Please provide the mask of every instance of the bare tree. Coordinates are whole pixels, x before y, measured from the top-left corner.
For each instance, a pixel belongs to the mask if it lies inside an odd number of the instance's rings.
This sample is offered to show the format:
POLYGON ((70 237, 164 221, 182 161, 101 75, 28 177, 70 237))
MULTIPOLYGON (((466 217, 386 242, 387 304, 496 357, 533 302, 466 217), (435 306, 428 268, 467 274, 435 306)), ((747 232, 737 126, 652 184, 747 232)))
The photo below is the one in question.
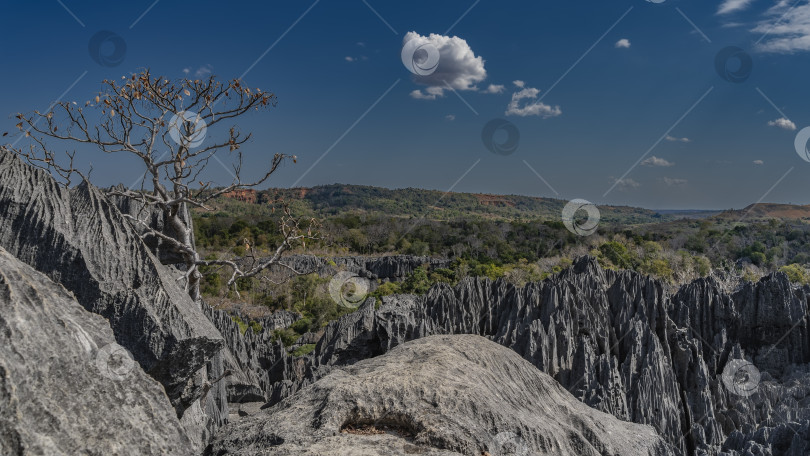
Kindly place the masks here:
POLYGON ((231 270, 227 285, 237 292, 237 280, 242 277, 253 277, 274 265, 286 266, 279 261, 283 253, 308 240, 317 238, 317 221, 313 219, 296 219, 284 204, 279 224, 282 241, 268 259, 258 261, 252 248, 247 249, 251 260, 237 259, 203 260, 194 244, 193 227, 187 210, 191 207, 210 209, 208 203, 215 198, 235 190, 255 187, 266 182, 288 158, 295 161, 295 156, 274 153, 262 177, 257 180, 243 183, 241 147, 251 138, 252 133, 243 135, 232 122, 251 111, 277 106, 275 94, 247 87, 238 78, 224 83, 212 76, 205 80, 175 79, 151 76, 149 69, 118 80, 106 80, 95 98, 81 106, 74 102, 60 101, 47 113, 18 114, 18 127, 32 142, 27 149, 8 149, 61 178, 64 185, 70 185, 73 173, 87 179, 74 165, 75 152, 67 152, 67 159, 58 159, 53 149, 47 146, 46 138, 92 145, 107 153, 127 153, 137 156, 146 167, 139 189, 116 190, 114 194, 138 200, 144 208, 156 208, 162 212, 165 224, 173 229, 168 232, 158 230, 136 216, 125 214, 134 224, 141 227, 145 236, 155 236, 184 262, 184 274, 180 278, 190 296, 197 301, 200 297, 201 266, 218 266, 231 270), (224 188, 199 180, 212 159, 220 160, 216 154, 224 151, 230 155, 233 181, 224 188), (227 130, 225 137, 215 140, 214 129, 227 130))

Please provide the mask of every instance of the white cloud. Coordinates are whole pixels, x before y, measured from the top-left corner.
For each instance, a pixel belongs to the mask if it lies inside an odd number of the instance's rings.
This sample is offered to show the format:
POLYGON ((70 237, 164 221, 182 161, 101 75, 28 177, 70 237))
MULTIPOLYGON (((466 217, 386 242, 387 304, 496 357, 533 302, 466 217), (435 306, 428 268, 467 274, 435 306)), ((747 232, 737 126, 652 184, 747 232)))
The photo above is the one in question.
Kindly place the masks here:
POLYGON ((513 83, 516 87, 522 88, 525 87, 525 82, 521 80, 517 80, 513 81, 513 83))
POLYGON ((210 63, 200 67, 194 72, 195 77, 200 78, 205 77, 210 74, 212 73, 213 67, 210 63))
POLYGON ((683 137, 679 138, 668 135, 664 138, 668 141, 673 142, 681 142, 688 143, 692 141, 687 137, 683 137))
POLYGON ((810 3, 793 6, 788 1, 780 0, 765 13, 765 19, 758 23, 752 32, 761 35, 767 34, 767 39, 758 44, 756 49, 763 52, 780 53, 793 53, 799 51, 810 51, 810 3))
POLYGON ((612 182, 616 183, 618 188, 622 190, 633 188, 637 188, 641 186, 641 184, 631 178, 617 179, 614 178, 612 182))
POLYGON ((190 73, 191 69, 192 68, 187 67, 182 70, 184 74, 188 75, 190 73))
POLYGON ((718 9, 717 14, 723 15, 746 9, 755 0, 724 0, 718 9))
POLYGON ((521 101, 525 99, 530 100, 536 100, 540 91, 538 89, 524 86, 523 81, 515 81, 514 84, 519 87, 525 87, 520 90, 513 93, 509 104, 505 113, 507 115, 515 115, 523 117, 530 116, 539 116, 543 118, 547 118, 559 116, 562 112, 559 106, 551 106, 539 101, 528 101, 521 107, 521 101))
POLYGON ((346 56, 345 59, 348 62, 354 62, 356 59, 350 56, 346 56))
POLYGON ((491 84, 483 91, 484 93, 497 94, 502 93, 505 89, 504 85, 501 85, 491 84))
POLYGON ((661 167, 670 167, 675 164, 664 159, 656 156, 652 156, 639 163, 644 166, 661 167))
POLYGON ((762 160, 755 160, 752 162, 756 165, 763 165, 764 163, 764 161, 762 160))
POLYGON ((779 118, 768 122, 768 126, 770 126, 779 128, 790 131, 795 131, 797 128, 794 122, 786 118, 779 118))
POLYGON ((428 93, 432 93, 437 96, 443 96, 443 91, 449 86, 458 91, 478 91, 477 84, 485 80, 487 76, 482 57, 476 56, 466 41, 456 36, 452 37, 436 34, 424 36, 412 31, 405 35, 403 43, 416 39, 426 44, 432 44, 439 52, 439 59, 436 71, 429 75, 413 75, 414 82, 429 86, 428 93), (429 91, 435 89, 433 93, 429 91), (441 94, 436 92, 441 90, 441 94))
POLYGON ((619 40, 615 43, 615 47, 618 48, 630 48, 631 44, 629 40, 624 38, 619 40))
POLYGON ((689 182, 687 181, 689 180, 677 178, 663 177, 662 180, 667 186, 673 186, 684 185, 689 182))
POLYGON ((445 119, 449 121, 454 121, 456 117, 452 114, 450 114, 445 116, 445 119))
POLYGON ((428 100, 434 100, 439 97, 444 97, 444 92, 441 87, 429 87, 423 92, 419 89, 411 91, 410 96, 415 99, 428 100))

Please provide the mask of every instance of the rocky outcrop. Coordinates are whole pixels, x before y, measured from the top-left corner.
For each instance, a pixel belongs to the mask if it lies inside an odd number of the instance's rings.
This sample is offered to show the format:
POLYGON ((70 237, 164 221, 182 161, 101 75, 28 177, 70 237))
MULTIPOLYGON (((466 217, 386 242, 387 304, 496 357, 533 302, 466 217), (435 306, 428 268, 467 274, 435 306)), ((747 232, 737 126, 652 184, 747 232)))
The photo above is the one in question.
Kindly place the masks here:
POLYGON ((173 405, 180 416, 202 396, 206 380, 201 372, 225 344, 216 329, 205 317, 199 307, 179 287, 174 276, 157 261, 135 231, 103 193, 86 182, 70 189, 59 186, 48 173, 27 165, 12 153, 0 152, 0 246, 74 293, 78 302, 88 311, 101 315, 109 321, 117 342, 130 351, 140 366, 163 385, 173 405))
POLYGON ((621 421, 605 413, 595 411, 578 401, 550 377, 537 369, 514 352, 479 336, 458 335, 426 337, 397 347, 384 355, 334 370, 323 378, 277 405, 222 429, 206 455, 299 455, 348 454, 379 455, 406 454, 480 455, 486 452, 495 455, 509 454, 666 456, 675 453, 650 427, 621 421))
POLYGON ((194 450, 160 384, 144 373, 116 341, 107 320, 83 309, 65 289, 16 259, 0 247, 0 455, 70 455, 85 454, 126 455, 190 455, 194 450))
POLYGON ((435 285, 426 296, 387 296, 377 310, 372 300, 327 327, 312 354, 293 358, 283 350, 266 354, 265 365, 272 366, 270 403, 276 403, 338 368, 381 355, 404 342, 438 334, 477 334, 510 348, 554 379, 584 403, 620 419, 650 425, 682 454, 716 454, 725 448, 728 454, 799 454, 808 444, 802 430, 810 419, 807 378, 800 375, 810 362, 808 346, 808 288, 794 288, 783 274, 774 274, 730 292, 713 279, 700 279, 671 293, 662 282, 630 271, 603 270, 594 259, 585 258, 557 276, 519 289, 502 280, 466 279, 456 286, 435 285), (795 438, 785 446, 784 429, 796 429, 795 438), (759 453, 746 447, 751 441, 768 450, 759 453))

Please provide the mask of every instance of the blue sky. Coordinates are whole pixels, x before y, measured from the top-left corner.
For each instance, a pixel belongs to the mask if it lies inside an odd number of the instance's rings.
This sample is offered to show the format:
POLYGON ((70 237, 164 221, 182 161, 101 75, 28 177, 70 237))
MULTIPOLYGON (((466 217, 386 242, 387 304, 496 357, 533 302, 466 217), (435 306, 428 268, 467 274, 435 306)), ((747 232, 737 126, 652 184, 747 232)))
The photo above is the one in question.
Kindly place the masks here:
MULTIPOLYGON (((667 0, 658 4, 643 0, 523 1, 445 1, 311 0, 259 2, 161 1, 104 2, 64 0, 4 3, 4 41, 0 54, 6 66, 0 96, 0 112, 8 115, 45 108, 69 88, 63 99, 83 101, 93 97, 104 78, 117 78, 146 67, 168 77, 213 73, 226 79, 242 76, 248 85, 275 92, 280 102, 276 108, 247 117, 239 126, 256 134, 245 150, 248 168, 258 174, 271 153, 297 154, 299 163, 283 167, 270 185, 281 187, 342 183, 555 197, 657 208, 738 208, 757 201, 810 203, 810 164, 799 157, 793 144, 798 132, 810 125, 807 80, 810 73, 810 0, 667 0), (491 153, 482 142, 482 128, 493 119, 507 119, 520 133, 518 148, 508 156, 491 153), (416 76, 403 64, 401 52, 406 36, 439 51, 439 64, 432 75, 416 76), (723 80, 714 66, 717 53, 735 45, 751 56, 752 72, 742 84, 723 80), (102 66, 91 58, 87 43, 101 30, 111 31, 126 42, 126 52, 118 66, 102 66)), ((136 160, 82 150, 97 185, 131 184, 140 174, 136 160)), ((210 178, 224 185, 231 180, 226 170, 211 168, 210 178)), ((726 68, 734 73, 740 61, 731 58, 726 68)), ((0 130, 15 132, 9 116, 0 130)), ((501 130, 494 142, 507 139, 501 130)))

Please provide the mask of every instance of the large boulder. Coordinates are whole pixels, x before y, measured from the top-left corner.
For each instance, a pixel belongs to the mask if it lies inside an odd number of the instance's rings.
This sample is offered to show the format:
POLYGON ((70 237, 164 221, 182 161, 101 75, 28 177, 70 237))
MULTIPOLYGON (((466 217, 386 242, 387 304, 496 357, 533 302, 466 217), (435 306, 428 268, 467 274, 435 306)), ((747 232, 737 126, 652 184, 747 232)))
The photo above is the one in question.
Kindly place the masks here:
POLYGON ((194 449, 160 384, 147 375, 116 342, 108 321, 83 309, 69 292, 0 248, 0 454, 5 455, 190 455, 194 449))
POLYGON ((399 346, 384 355, 338 369, 279 404, 222 429, 206 455, 389 455, 393 454, 458 455, 504 454, 535 455, 636 455, 665 456, 675 453, 650 427, 622 421, 591 408, 577 400, 553 379, 536 368, 513 351, 479 336, 459 335, 428 337, 399 346))
POLYGON ((162 384, 179 415, 196 403, 203 393, 206 381, 200 373, 224 345, 220 334, 178 284, 176 276, 158 262, 130 224, 100 190, 85 182, 74 188, 61 187, 47 172, 28 165, 13 153, 0 151, 0 245, 18 258, 72 291, 81 305, 89 311, 101 315, 109 321, 117 342, 129 350, 141 367, 162 384))

